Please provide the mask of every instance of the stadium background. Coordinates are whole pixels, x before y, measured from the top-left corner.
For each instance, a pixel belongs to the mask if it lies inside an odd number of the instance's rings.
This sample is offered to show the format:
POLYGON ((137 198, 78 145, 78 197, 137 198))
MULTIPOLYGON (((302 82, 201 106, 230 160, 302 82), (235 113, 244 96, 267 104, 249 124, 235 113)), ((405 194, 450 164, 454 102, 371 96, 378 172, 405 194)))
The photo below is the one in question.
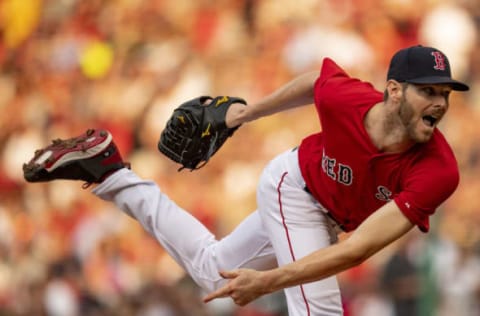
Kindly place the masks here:
POLYGON ((32 156, 34 150, 57 138, 71 137, 91 127, 107 128, 113 133, 123 155, 140 175, 154 180, 179 204, 193 213, 221 237, 228 232, 255 207, 255 184, 262 167, 274 155, 299 143, 303 136, 319 129, 313 106, 294 110, 244 125, 205 168, 193 173, 176 171, 178 167, 156 152, 156 142, 166 120, 175 106, 190 98, 205 94, 237 95, 253 102, 301 72, 318 68, 323 57, 332 57, 353 75, 369 80, 382 90, 390 56, 399 48, 419 43, 438 47, 450 57, 455 77, 471 84, 471 93, 451 95, 452 106, 441 127, 456 152, 462 176, 459 189, 432 218, 432 234, 412 233, 363 264, 339 276, 347 315, 416 315, 454 315, 461 316, 480 315, 480 142, 480 2, 476 0, 295 0, 0 0, 0 315, 204 315, 269 316, 286 315, 282 293, 270 295, 244 308, 238 308, 227 299, 204 305, 199 291, 155 241, 146 234, 137 223, 110 205, 95 198, 77 182, 60 181, 46 184, 27 185, 22 178, 22 164, 32 156))

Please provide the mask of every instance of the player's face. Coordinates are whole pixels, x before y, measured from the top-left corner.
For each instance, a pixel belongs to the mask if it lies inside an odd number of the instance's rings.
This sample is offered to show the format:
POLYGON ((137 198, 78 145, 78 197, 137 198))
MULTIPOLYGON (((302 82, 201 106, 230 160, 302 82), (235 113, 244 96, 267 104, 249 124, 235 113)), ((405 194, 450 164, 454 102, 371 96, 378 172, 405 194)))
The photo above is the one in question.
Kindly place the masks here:
POLYGON ((399 115, 401 120, 404 125, 409 136, 414 141, 420 143, 427 142, 431 137, 435 128, 441 120, 447 111, 449 106, 448 98, 451 91, 451 87, 447 85, 417 84, 409 84, 404 87, 403 94, 399 109, 399 115))

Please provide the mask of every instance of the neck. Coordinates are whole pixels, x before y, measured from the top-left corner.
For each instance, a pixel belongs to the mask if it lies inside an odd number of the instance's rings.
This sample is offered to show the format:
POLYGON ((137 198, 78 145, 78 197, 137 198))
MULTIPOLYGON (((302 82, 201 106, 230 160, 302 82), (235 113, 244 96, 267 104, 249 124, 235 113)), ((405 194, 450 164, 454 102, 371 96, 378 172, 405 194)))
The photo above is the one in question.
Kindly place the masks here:
POLYGON ((364 120, 364 125, 369 136, 372 142, 380 152, 391 153, 396 153, 406 151, 415 144, 408 135, 405 127, 397 114, 393 112, 389 106, 383 102, 381 102, 372 107, 367 114, 364 120))

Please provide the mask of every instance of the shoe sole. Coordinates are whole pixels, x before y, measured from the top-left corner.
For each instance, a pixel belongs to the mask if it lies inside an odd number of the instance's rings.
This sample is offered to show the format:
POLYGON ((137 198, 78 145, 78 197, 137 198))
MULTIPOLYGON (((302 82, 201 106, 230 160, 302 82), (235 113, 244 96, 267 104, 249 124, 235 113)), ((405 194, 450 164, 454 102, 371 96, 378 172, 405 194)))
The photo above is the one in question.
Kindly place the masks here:
POLYGON ((52 145, 38 151, 36 153, 29 163, 23 166, 24 176, 26 180, 31 182, 40 181, 39 177, 39 173, 43 170, 50 173, 61 166, 77 160, 82 160, 91 158, 97 155, 106 149, 112 141, 112 136, 109 132, 102 130, 88 130, 85 134, 77 137, 66 140, 55 140, 52 145))

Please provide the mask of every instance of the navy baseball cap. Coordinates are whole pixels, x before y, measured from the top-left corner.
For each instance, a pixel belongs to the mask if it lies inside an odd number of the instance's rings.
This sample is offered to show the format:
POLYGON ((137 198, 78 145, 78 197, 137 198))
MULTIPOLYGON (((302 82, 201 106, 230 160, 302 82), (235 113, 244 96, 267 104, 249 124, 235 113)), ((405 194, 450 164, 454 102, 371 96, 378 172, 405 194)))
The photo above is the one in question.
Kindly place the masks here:
POLYGON ((399 51, 392 57, 388 71, 387 80, 393 79, 399 82, 405 82, 417 84, 447 84, 451 86, 453 90, 461 91, 465 91, 469 90, 469 86, 451 78, 451 71, 449 61, 443 52, 435 48, 418 45, 403 49, 399 51))

